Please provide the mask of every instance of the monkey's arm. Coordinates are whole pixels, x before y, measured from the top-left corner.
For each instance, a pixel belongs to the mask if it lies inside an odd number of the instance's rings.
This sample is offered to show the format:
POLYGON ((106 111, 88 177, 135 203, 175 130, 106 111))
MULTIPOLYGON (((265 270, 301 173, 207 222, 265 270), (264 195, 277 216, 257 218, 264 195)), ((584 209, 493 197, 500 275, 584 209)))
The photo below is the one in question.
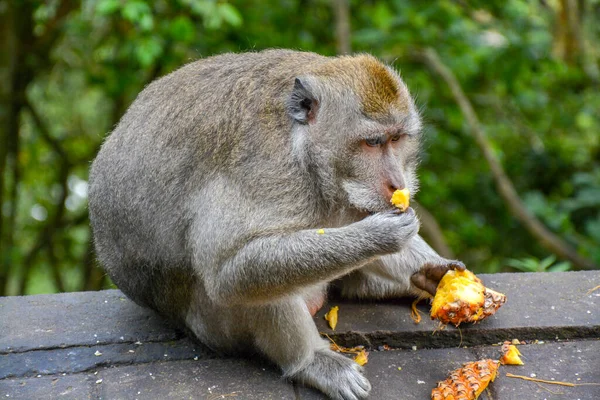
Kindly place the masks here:
POLYGON ((435 294, 438 282, 448 269, 464 269, 464 265, 459 261, 446 259, 438 255, 419 235, 415 235, 401 251, 383 256, 349 275, 336 284, 344 297, 375 298, 383 298, 398 297, 408 295, 418 295, 435 294))
POLYGON ((410 278, 409 285, 411 294, 421 295, 423 291, 427 292, 432 295, 435 295, 439 281, 449 269, 465 270, 464 264, 457 260, 449 260, 440 256, 417 234, 412 240, 410 245, 405 248, 397 255, 391 255, 390 258, 394 260, 384 260, 384 265, 391 266, 392 280, 399 280, 405 285, 407 277, 410 278), (398 267, 404 267, 405 272, 398 271, 398 267))
POLYGON ((303 230, 290 233, 261 236, 250 241, 220 264, 213 274, 205 275, 209 295, 216 302, 229 304, 239 302, 259 302, 301 291, 303 287, 337 278, 363 265, 375 257, 399 251, 418 230, 418 222, 413 215, 397 215, 390 212, 372 216, 344 227, 327 229, 322 234, 316 229, 303 230))

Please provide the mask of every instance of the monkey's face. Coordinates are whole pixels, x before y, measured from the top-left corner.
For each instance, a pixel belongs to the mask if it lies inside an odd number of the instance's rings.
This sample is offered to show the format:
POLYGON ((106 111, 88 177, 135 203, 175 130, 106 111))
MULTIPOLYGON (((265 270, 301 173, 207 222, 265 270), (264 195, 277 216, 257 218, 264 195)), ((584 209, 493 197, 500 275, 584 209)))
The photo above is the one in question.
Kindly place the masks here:
POLYGON ((418 181, 416 175, 416 169, 418 162, 419 140, 418 127, 421 125, 415 112, 413 115, 395 119, 386 124, 367 119, 363 119, 357 126, 357 132, 348 138, 343 162, 338 165, 339 180, 347 197, 350 206, 360 211, 370 213, 385 211, 392 208, 390 201, 393 192, 398 189, 408 188, 413 195, 418 189, 418 181))
POLYGON ((302 163, 319 178, 319 185, 322 195, 336 207, 340 206, 356 210, 362 214, 379 212, 391 209, 390 199, 394 190, 408 188, 413 195, 419 187, 415 172, 418 160, 420 119, 406 86, 397 73, 370 56, 360 55, 355 57, 343 57, 334 59, 316 70, 316 75, 296 78, 292 94, 288 102, 288 112, 296 123, 293 132, 294 153, 302 163))

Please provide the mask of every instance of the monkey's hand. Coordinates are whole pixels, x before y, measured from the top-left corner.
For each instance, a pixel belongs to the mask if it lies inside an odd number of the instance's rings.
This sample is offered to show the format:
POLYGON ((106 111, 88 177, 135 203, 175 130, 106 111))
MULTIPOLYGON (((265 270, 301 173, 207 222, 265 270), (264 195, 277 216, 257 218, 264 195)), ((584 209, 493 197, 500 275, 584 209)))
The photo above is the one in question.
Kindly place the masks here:
POLYGON ((465 266, 462 262, 455 260, 444 260, 447 262, 439 263, 427 263, 417 272, 411 276, 411 282, 413 286, 420 290, 427 292, 433 296, 435 296, 439 282, 448 270, 454 270, 465 271, 465 266))
POLYGON ((373 237, 373 242, 380 246, 382 254, 388 254, 397 252, 403 249, 418 232, 420 223, 413 209, 409 207, 404 213, 398 213, 397 210, 378 213, 370 216, 359 222, 366 230, 365 234, 373 237))

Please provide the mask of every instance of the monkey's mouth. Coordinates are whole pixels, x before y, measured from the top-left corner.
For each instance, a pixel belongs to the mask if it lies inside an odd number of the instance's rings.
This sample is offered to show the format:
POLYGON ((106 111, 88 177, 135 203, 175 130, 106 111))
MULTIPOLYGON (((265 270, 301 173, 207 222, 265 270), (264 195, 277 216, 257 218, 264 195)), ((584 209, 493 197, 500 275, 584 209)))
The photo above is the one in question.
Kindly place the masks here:
POLYGON ((356 180, 347 180, 343 182, 343 187, 347 197, 346 202, 353 215, 361 219, 371 215, 383 212, 388 212, 394 210, 395 208, 389 201, 389 199, 384 199, 372 185, 365 184, 356 180))
POLYGON ((361 209, 355 208, 355 212, 356 216, 360 219, 363 219, 369 216, 380 213, 385 212, 392 212, 396 211, 400 212, 400 210, 394 207, 383 207, 385 208, 380 208, 375 210, 373 209, 361 209))

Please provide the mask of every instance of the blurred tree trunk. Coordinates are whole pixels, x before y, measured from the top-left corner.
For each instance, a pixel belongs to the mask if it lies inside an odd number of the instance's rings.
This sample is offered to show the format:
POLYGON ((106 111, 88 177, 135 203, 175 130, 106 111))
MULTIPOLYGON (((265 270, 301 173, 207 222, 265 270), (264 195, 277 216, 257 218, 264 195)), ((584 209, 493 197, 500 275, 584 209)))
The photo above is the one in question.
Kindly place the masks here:
POLYGON ((570 64, 578 64, 583 48, 580 29, 578 5, 577 0, 560 0, 557 4, 555 29, 554 36, 554 47, 553 49, 555 56, 570 64))
MULTIPOLYGON (((39 73, 52 67, 49 58, 50 52, 62 32, 62 24, 69 13, 80 4, 74 0, 62 0, 57 6, 55 15, 47 21, 44 31, 40 36, 34 35, 34 12, 41 2, 29 0, 12 1, 8 0, 0 0, 0 43, 5 50, 0 57, 0 73, 2 81, 0 83, 0 137, 2 145, 0 151, 0 295, 6 294, 9 271, 15 262, 12 258, 18 198, 18 190, 21 176, 19 161, 19 121, 22 111, 27 103, 26 92, 29 85, 39 73), (3 214, 5 207, 8 211, 3 214)), ((38 243, 31 249, 34 254, 49 243, 38 243), (42 245, 39 250, 34 249, 42 245)), ((50 228, 44 227, 44 231, 50 228)))
MULTIPOLYGON (((594 56, 589 50, 585 39, 585 20, 593 24, 598 23, 591 12, 591 5, 584 0, 559 0, 555 5, 555 22, 553 52, 556 57, 571 65, 581 66, 589 78, 597 81, 600 77, 600 72, 594 56)), ((597 40, 594 37, 593 42, 597 40)))
POLYGON ((12 263, 11 257, 17 209, 18 191, 20 176, 20 171, 18 158, 19 150, 19 123, 20 113, 24 103, 26 89, 33 78, 32 66, 27 57, 32 48, 35 39, 33 35, 33 4, 29 1, 3 1, 0 17, 0 24, 2 31, 2 48, 6 50, 0 58, 0 68, 2 72, 2 88, 0 120, 0 131, 2 147, 0 151, 0 206, 3 212, 7 207, 6 218, 0 213, 0 253, 2 257, 0 261, 0 295, 5 294, 8 277, 8 272, 12 263))
POLYGON ((441 228, 434 216, 423 206, 419 203, 413 201, 411 205, 415 208, 416 212, 420 219, 421 225, 420 233, 426 240, 429 245, 441 256, 450 259, 454 259, 455 255, 450 248, 447 243, 441 228))
POLYGON ((333 5, 335 17, 337 48, 337 53, 341 55, 351 53, 350 15, 349 0, 333 0, 333 5))
POLYGON ((9 265, 8 252, 4 244, 4 220, 2 211, 4 202, 5 180, 5 173, 8 154, 8 141, 13 124, 11 112, 11 101, 12 77, 14 73, 13 57, 11 56, 14 52, 14 35, 12 35, 12 7, 9 6, 7 1, 0 1, 0 48, 4 50, 0 52, 0 296, 4 294, 5 290, 8 272, 6 267, 9 265))

